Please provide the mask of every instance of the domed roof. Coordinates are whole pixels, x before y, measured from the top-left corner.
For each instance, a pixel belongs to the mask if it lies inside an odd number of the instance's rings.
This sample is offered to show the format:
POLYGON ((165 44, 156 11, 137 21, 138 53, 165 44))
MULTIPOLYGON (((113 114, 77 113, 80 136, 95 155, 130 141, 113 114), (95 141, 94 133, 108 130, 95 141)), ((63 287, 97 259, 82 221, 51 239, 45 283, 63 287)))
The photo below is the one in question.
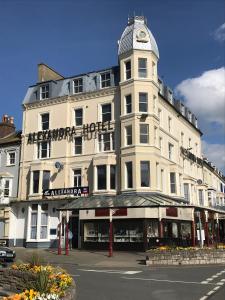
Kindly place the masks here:
POLYGON ((148 28, 146 23, 146 19, 142 16, 136 16, 128 20, 128 24, 123 33, 119 41, 118 55, 120 55, 128 51, 133 49, 138 50, 148 50, 154 52, 158 59, 159 57, 159 53, 157 45, 154 37, 151 32, 148 28))

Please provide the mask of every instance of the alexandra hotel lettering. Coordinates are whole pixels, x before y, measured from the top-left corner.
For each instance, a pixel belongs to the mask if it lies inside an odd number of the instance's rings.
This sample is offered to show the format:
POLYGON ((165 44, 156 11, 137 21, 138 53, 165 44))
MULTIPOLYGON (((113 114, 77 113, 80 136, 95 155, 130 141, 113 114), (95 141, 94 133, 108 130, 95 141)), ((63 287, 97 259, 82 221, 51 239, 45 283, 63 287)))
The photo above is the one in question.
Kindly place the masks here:
POLYGON ((110 121, 105 121, 107 122, 99 122, 87 124, 85 124, 81 127, 76 126, 61 128, 54 129, 50 130, 46 130, 30 133, 28 135, 28 143, 33 143, 37 141, 54 140, 62 139, 65 138, 69 137, 70 138, 74 136, 80 136, 96 132, 102 132, 109 131, 113 129, 112 125, 110 121))

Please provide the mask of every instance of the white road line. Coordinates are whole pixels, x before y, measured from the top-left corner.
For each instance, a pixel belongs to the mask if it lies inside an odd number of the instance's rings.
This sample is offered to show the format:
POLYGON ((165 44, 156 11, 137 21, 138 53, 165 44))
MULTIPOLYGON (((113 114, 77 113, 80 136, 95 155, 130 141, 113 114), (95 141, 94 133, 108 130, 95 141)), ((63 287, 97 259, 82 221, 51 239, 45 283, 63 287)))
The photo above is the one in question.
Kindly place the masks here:
POLYGON ((216 283, 216 285, 220 286, 224 285, 224 282, 220 282, 216 283))
POLYGON ((213 275, 212 278, 217 278, 219 276, 217 275, 213 275))
MULTIPOLYGON (((163 282, 176 283, 191 284, 196 284, 200 285, 203 283, 199 282, 195 282, 179 281, 174 281, 170 280, 158 279, 147 278, 133 277, 122 277, 123 279, 132 280, 150 281, 163 282)), ((214 285, 216 284, 208 283, 208 285, 214 285)))
POLYGON ((207 281, 202 281, 201 284, 206 284, 210 283, 206 280, 207 281))
POLYGON ((213 290, 215 291, 219 289, 221 287, 219 286, 215 287, 213 290))
POLYGON ((208 296, 212 295, 214 292, 212 289, 211 291, 207 293, 208 296))
POLYGON ((76 269, 78 270, 88 272, 104 273, 113 274, 118 274, 127 275, 131 275, 143 272, 141 271, 130 271, 114 270, 102 270, 86 269, 76 269))
POLYGON ((207 296, 203 296, 203 297, 198 300, 204 300, 208 298, 207 296))

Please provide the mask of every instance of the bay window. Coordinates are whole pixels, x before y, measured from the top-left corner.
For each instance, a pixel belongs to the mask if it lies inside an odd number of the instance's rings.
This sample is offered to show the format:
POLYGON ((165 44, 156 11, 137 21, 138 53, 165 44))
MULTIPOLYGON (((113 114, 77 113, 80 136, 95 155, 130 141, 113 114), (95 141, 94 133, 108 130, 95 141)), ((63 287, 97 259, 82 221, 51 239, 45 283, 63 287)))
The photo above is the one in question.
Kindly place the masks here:
POLYGON ((43 173, 42 188, 42 190, 46 190, 49 189, 50 181, 50 171, 48 171, 44 170, 43 173))
POLYGON ((116 166, 114 165, 110 165, 110 189, 112 190, 116 189, 116 166))
POLYGON ((128 114, 132 112, 132 98, 131 94, 127 95, 125 97, 126 114, 128 114))
POLYGON ((133 173, 132 162, 130 161, 125 163, 126 167, 126 188, 133 188, 133 173))
POLYGON ((147 124, 140 124, 140 143, 144 144, 148 144, 149 142, 149 125, 147 124))
POLYGON ((176 193, 176 173, 174 172, 170 172, 170 192, 172 193, 176 193))
POLYGON ((32 185, 33 187, 32 192, 33 194, 38 193, 39 193, 39 183, 40 171, 33 171, 33 185, 32 185))
POLYGON ((129 125, 125 127, 125 141, 126 145, 132 145, 132 125, 129 125))
POLYGON ((131 61, 129 60, 125 62, 125 79, 127 80, 131 78, 131 61))
POLYGON ((107 178, 106 171, 106 165, 98 165, 97 168, 97 189, 100 190, 106 190, 107 183, 106 176, 107 178))
POLYGON ((29 228, 30 228, 28 236, 28 240, 44 240, 48 239, 48 221, 49 217, 48 210, 49 208, 47 203, 44 203, 40 204, 32 204, 29 210, 29 228))
POLYGON ((141 181, 141 187, 149 187, 150 185, 150 165, 149 161, 141 161, 140 163, 140 167, 141 175, 140 173, 141 181))

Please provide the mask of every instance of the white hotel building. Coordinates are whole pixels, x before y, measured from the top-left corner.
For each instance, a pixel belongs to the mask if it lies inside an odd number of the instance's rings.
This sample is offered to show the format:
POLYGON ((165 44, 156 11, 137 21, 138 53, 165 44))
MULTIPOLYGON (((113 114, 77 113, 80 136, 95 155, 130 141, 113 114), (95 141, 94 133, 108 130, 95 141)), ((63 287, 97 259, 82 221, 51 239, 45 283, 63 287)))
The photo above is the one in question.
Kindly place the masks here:
POLYGON ((118 249, 136 249, 145 250, 151 247, 165 244, 186 246, 198 244, 198 232, 200 224, 204 230, 205 245, 212 245, 225 239, 224 204, 225 181, 223 175, 202 156, 201 143, 201 135, 196 116, 180 101, 174 98, 172 90, 166 86, 158 76, 157 68, 159 53, 157 45, 144 17, 135 17, 130 19, 119 41, 117 66, 70 77, 65 77, 43 64, 38 65, 38 83, 29 87, 23 102, 23 126, 18 200, 11 203, 11 221, 9 237, 9 244, 30 247, 55 247, 57 239, 58 226, 60 222, 63 237, 66 221, 73 232, 73 247, 104 249, 108 247, 109 233, 109 208, 116 208, 113 218, 113 248, 118 249), (76 191, 80 187, 84 187, 83 194, 77 196, 76 191))

